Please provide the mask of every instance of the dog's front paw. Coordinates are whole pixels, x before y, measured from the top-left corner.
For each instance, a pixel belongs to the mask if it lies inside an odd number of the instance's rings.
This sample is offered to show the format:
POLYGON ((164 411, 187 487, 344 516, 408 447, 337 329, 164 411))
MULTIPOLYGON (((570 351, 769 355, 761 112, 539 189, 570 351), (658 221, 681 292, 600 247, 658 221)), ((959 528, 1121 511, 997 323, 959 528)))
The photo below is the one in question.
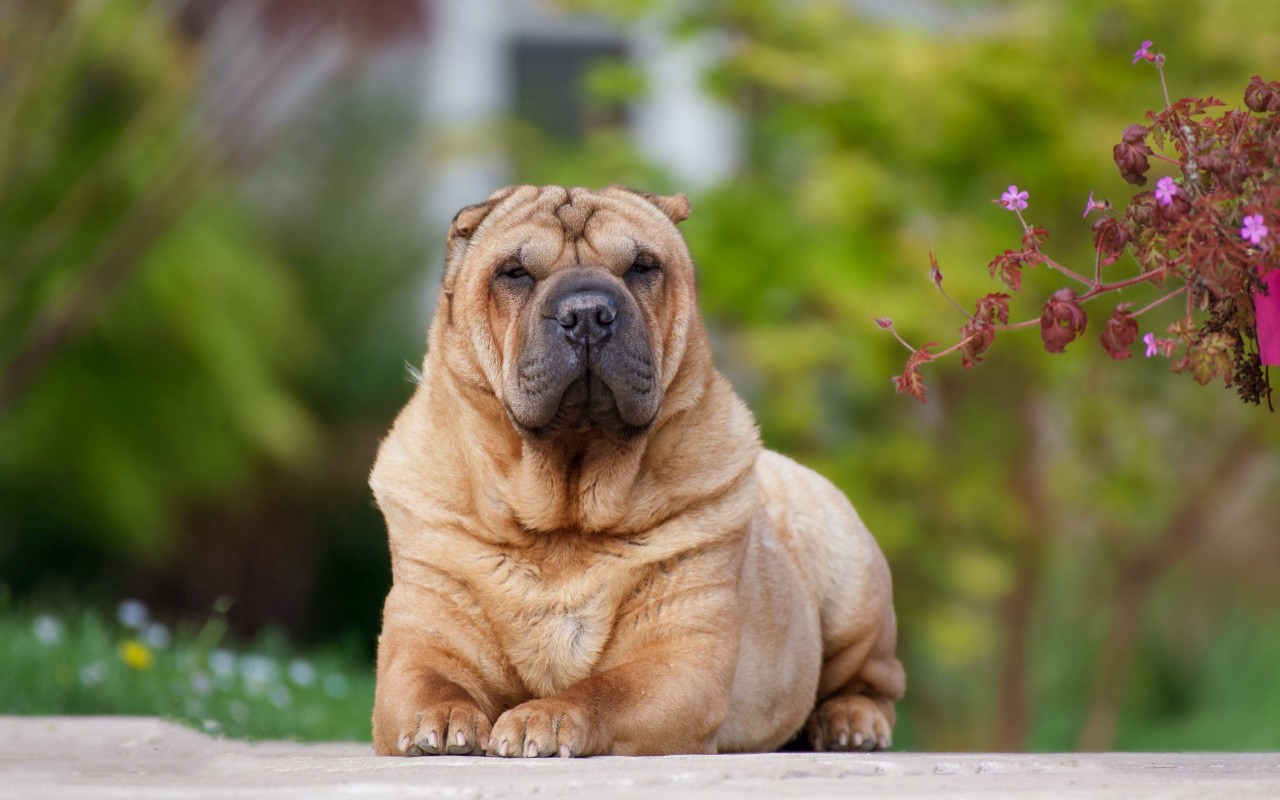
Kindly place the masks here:
POLYGON ((892 723, 878 704, 872 699, 863 695, 840 695, 826 700, 811 714, 807 727, 807 734, 813 749, 817 751, 858 751, 885 750, 891 745, 892 723))
POLYGON ((541 757, 555 755, 562 757, 587 755, 590 744, 591 725, 589 716, 583 708, 572 702, 555 698, 548 698, 526 702, 503 713, 495 723, 489 741, 488 754, 506 757, 541 757))
POLYGON ((405 756, 483 754, 488 745, 491 726, 489 719, 475 705, 453 702, 443 702, 428 707, 419 711, 402 727, 396 740, 398 753, 405 756))

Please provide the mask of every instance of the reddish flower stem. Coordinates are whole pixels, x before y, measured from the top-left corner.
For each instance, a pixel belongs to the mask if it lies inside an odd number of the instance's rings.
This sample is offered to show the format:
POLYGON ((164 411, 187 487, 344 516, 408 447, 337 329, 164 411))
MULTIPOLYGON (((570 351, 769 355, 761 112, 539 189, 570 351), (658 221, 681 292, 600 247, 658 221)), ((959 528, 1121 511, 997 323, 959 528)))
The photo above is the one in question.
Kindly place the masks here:
POLYGON ((1248 126, 1251 115, 1251 110, 1246 107, 1244 110, 1245 115, 1238 125, 1231 144, 1229 150, 1232 155, 1236 154, 1237 149, 1241 136, 1248 126))
POLYGON ((1166 106, 1166 111, 1171 108, 1170 96, 1167 88, 1167 84, 1163 69, 1163 64, 1158 61, 1155 64, 1160 80, 1166 106))
POLYGON ((937 288, 948 302, 967 319, 972 319, 972 314, 966 310, 955 301, 943 287, 940 282, 936 283, 937 288))
POLYGON ((995 330, 1002 331, 1015 330, 1029 327, 1040 324, 1040 318, 1035 318, 1018 323, 999 325, 994 326, 995 330))
POLYGON ((1146 313, 1167 301, 1182 294, 1187 292, 1189 286, 1184 285, 1170 293, 1161 297, 1144 307, 1132 313, 1133 318, 1146 313))
POLYGON ((1075 280, 1092 289, 1097 287, 1098 283, 1090 280, 1084 276, 1060 264, 1051 258, 1041 253, 1040 256, 1046 265, 1066 276, 1075 280))
POLYGON ((1030 231, 1030 227, 1023 216, 1021 210, 1016 208, 1011 209, 1016 213, 1018 219, 1022 226, 1024 233, 1030 231))
POLYGON ((1132 278, 1127 279, 1108 284, 1102 284, 1096 285, 1088 292, 1079 299, 1083 300, 1104 293, 1133 286, 1150 280, 1154 277, 1166 272, 1166 268, 1158 268, 1141 274, 1132 278))
POLYGON ((894 327, 890 326, 889 329, 892 334, 907 350, 913 354, 916 352, 916 348, 913 347, 900 336, 894 327))
POLYGON ((972 337, 965 337, 964 339, 940 352, 933 354, 931 360, 935 360, 941 357, 945 356, 962 348, 972 337))

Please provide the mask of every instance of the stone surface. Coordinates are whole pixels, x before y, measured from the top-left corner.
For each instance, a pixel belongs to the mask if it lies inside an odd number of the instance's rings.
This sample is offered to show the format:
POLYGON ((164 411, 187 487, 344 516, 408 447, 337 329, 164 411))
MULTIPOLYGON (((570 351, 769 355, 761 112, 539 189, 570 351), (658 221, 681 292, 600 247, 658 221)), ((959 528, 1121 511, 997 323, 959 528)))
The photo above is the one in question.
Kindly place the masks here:
POLYGON ((288 798, 415 797, 425 798, 576 797, 608 800, 730 797, 767 798, 873 797, 982 798, 1280 798, 1280 754, 1078 754, 1030 755, 889 753, 881 754, 782 754, 621 758, 510 760, 469 757, 376 758, 367 746, 356 744, 249 743, 212 738, 158 719, 122 717, 0 717, 0 798, 86 798, 288 798))

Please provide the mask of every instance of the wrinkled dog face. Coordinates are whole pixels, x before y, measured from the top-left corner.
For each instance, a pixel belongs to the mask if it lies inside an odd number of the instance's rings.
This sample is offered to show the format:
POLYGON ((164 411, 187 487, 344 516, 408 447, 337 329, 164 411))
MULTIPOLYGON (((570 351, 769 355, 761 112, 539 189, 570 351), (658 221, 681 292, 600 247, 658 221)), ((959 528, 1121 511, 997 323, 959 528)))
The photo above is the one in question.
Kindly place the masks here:
POLYGON ((449 269, 457 271, 458 288, 467 303, 484 303, 485 330, 472 331, 475 348, 513 424, 525 436, 544 438, 597 431, 624 440, 647 430, 658 414, 662 404, 669 339, 683 339, 684 331, 675 329, 692 302, 692 267, 685 244, 672 224, 687 215, 687 200, 642 195, 617 187, 598 192, 526 186, 498 193, 456 265, 451 255, 449 269))
POLYGON ((600 265, 566 267, 548 275, 539 285, 522 262, 515 261, 498 277, 505 291, 529 296, 522 318, 523 337, 505 399, 512 418, 525 431, 537 433, 566 429, 577 430, 593 424, 614 432, 643 429, 655 418, 661 398, 650 343, 633 289, 644 291, 661 278, 656 258, 640 250, 622 279, 600 265))

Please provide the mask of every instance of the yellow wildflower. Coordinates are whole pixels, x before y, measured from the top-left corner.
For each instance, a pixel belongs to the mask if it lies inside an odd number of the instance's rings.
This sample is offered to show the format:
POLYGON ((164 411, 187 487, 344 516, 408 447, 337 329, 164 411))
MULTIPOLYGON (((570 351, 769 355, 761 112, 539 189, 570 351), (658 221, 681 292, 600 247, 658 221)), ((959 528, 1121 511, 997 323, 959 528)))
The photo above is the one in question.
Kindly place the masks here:
POLYGON ((131 639, 122 643, 119 650, 121 659, 131 668, 137 670, 145 670, 150 668, 153 662, 153 653, 146 645, 135 639, 131 639))

